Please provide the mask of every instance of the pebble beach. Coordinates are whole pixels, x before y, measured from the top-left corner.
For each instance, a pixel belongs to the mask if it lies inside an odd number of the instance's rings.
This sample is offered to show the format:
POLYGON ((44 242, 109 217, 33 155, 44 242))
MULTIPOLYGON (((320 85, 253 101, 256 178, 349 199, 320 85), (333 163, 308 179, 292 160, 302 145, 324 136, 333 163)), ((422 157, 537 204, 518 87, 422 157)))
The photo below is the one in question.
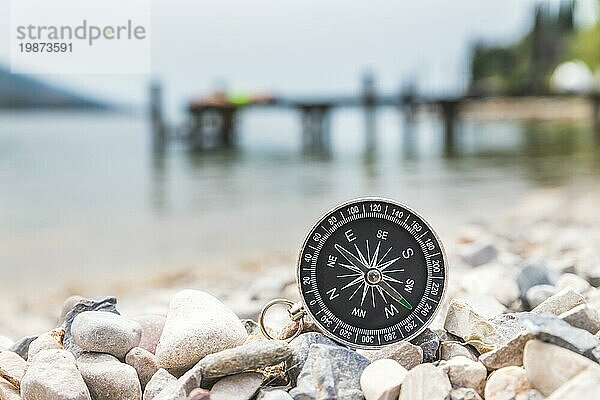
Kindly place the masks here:
POLYGON ((299 302, 293 256, 208 277, 193 271, 182 271, 146 281, 124 283, 97 297, 73 295, 76 288, 64 289, 65 296, 25 313, 26 308, 3 305, 0 320, 0 400, 222 400, 302 400, 306 399, 379 400, 567 400, 600 398, 600 193, 596 190, 548 190, 531 193, 508 212, 483 222, 457 226, 453 237, 443 238, 448 256, 448 286, 443 306, 428 328, 410 342, 403 341, 379 350, 353 350, 328 339, 309 320, 301 334, 289 341, 297 326, 281 313, 268 322, 275 340, 265 339, 257 324, 258 312, 270 299, 282 297, 299 302))

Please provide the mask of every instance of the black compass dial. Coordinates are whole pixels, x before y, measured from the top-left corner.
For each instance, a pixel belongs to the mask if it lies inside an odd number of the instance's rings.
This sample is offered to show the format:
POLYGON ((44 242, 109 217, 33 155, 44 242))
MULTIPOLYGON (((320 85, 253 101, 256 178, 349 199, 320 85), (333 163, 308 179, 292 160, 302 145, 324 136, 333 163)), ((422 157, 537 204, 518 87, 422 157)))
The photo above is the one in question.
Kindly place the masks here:
POLYGON ((437 235, 423 219, 407 207, 387 199, 370 198, 360 199, 338 206, 319 221, 307 237, 298 262, 298 273, 300 289, 307 311, 326 334, 339 341, 355 347, 375 348, 414 337, 425 328, 434 316, 443 296, 446 278, 445 256, 437 235))

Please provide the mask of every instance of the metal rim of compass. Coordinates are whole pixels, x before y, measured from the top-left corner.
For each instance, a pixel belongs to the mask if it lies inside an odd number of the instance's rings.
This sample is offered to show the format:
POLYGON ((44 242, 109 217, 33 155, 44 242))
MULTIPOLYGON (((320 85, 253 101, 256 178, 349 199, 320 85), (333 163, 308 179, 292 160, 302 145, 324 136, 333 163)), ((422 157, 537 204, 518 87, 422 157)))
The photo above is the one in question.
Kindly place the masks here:
POLYGON ((321 333, 336 342, 344 344, 350 348, 368 350, 374 350, 381 349, 402 341, 409 341, 423 332, 437 316, 441 309, 441 305, 447 292, 448 270, 448 262, 444 245, 436 231, 432 228, 428 221, 418 212, 411 207, 403 203, 388 198, 376 196, 368 196, 350 199, 331 208, 321 215, 309 230, 299 250, 296 267, 296 283, 300 296, 303 309, 306 314, 319 329, 321 333), (404 209, 418 217, 431 232, 439 245, 444 265, 444 283, 440 297, 440 299, 430 317, 422 326, 410 335, 396 342, 383 345, 362 345, 344 340, 336 336, 327 330, 315 317, 307 305, 305 300, 304 295, 300 281, 302 255, 311 237, 311 233, 321 224, 324 218, 339 209, 355 203, 365 202, 366 201, 380 201, 395 205, 404 209))

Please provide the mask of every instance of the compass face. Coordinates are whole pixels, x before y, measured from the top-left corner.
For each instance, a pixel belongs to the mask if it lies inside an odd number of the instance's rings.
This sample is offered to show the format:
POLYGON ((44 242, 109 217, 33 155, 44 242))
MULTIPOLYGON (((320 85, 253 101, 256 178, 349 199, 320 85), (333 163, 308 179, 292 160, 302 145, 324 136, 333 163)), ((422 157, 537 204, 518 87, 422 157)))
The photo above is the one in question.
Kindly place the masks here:
POLYGON ((438 237, 428 224, 410 208, 390 200, 377 198, 366 198, 352 201, 341 205, 332 210, 315 225, 305 241, 298 263, 298 283, 307 311, 324 333, 338 341, 357 348, 376 348, 415 337, 424 329, 433 318, 444 294, 446 278, 446 263, 444 251, 438 237))

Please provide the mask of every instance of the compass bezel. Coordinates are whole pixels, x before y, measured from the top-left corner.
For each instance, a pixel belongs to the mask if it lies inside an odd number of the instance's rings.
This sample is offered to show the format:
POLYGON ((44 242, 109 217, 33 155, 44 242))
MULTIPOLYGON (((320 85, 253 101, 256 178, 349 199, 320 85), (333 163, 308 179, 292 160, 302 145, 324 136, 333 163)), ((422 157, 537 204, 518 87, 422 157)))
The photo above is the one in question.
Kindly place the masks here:
POLYGON ((386 347, 402 341, 409 341, 423 332, 431 323, 436 317, 441 310, 441 306, 447 292, 448 278, 448 262, 446 252, 442 241, 437 233, 423 216, 411 207, 403 203, 385 197, 370 196, 351 199, 335 206, 327 211, 312 225, 305 238, 298 254, 296 270, 296 283, 304 309, 308 315, 323 334, 334 341, 355 349, 374 350, 386 347), (374 344, 361 344, 345 340, 337 336, 324 327, 308 306, 304 291, 302 287, 301 279, 302 257, 315 230, 332 214, 345 207, 365 202, 381 202, 396 206, 405 210, 419 219, 432 235, 437 243, 443 264, 443 283, 437 304, 425 322, 409 335, 392 342, 380 345, 374 344))

